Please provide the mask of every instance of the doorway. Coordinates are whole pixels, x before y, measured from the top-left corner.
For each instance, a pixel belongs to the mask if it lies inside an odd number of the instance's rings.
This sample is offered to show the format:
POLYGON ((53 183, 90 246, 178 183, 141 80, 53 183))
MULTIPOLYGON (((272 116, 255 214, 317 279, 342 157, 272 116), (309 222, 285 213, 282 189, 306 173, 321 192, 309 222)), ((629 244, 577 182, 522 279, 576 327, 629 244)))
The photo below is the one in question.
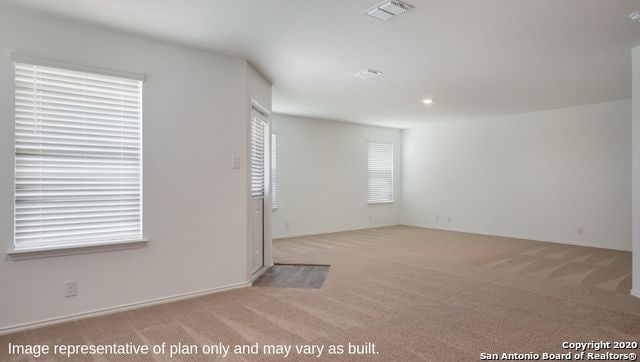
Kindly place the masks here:
POLYGON ((251 197, 250 204, 251 253, 251 274, 254 274, 262 269, 264 265, 265 253, 265 198, 267 194, 267 171, 265 153, 265 141, 268 133, 266 116, 253 107, 251 111, 250 164, 250 178, 251 186, 250 195, 251 197))

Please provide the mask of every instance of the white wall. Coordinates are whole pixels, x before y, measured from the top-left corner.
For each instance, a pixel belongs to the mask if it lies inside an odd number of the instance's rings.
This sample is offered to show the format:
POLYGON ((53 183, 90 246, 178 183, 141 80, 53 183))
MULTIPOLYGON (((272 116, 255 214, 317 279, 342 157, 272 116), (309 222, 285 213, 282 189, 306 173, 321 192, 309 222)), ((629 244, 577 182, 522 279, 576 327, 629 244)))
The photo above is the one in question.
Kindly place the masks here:
POLYGON ((431 123, 422 128, 405 131, 403 141, 403 224, 455 229, 466 231, 573 243, 627 250, 631 249, 631 106, 629 100, 502 117, 473 122, 431 123), (577 228, 583 228, 583 235, 578 235, 577 228))
POLYGON ((633 263, 632 292, 635 296, 640 297, 640 222, 637 221, 640 217, 640 47, 635 47, 632 52, 633 82, 633 93, 632 106, 633 110, 632 131, 632 166, 633 212, 632 226, 633 230, 633 263))
POLYGON ((400 193, 401 157, 401 131, 396 129, 364 126, 355 124, 280 115, 275 114, 273 118, 273 130, 277 135, 278 191, 278 209, 272 213, 272 225, 274 238, 294 235, 318 233, 371 227, 398 223, 401 203, 400 193), (393 143, 395 160, 394 186, 395 202, 391 204, 367 205, 367 140, 393 143))
POLYGON ((248 98, 258 98, 270 108, 270 90, 265 81, 255 77, 248 79, 249 68, 244 60, 200 51, 16 9, 0 7, 0 254, 12 246, 13 192, 13 74, 9 54, 14 51, 41 58, 115 70, 146 74, 148 78, 144 86, 144 231, 150 240, 148 246, 139 249, 16 261, 5 255, 0 257, 0 332, 17 325, 176 295, 242 284, 247 281, 247 210, 248 182, 245 163, 247 152, 248 98), (63 282, 72 279, 79 280, 79 295, 70 299, 63 296, 63 282), (231 159, 236 154, 243 160, 242 170, 231 170, 231 159))

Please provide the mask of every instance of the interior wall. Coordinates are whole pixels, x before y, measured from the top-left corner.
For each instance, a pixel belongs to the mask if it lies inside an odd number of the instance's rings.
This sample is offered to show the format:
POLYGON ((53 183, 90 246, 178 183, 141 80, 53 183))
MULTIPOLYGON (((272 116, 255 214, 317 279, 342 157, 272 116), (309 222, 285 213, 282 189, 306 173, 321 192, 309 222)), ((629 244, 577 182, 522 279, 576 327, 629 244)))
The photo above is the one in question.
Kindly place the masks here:
POLYGON ((633 218, 632 222, 633 234, 633 261, 632 294, 640 298, 640 222, 637 221, 640 217, 640 46, 633 49, 632 54, 633 79, 632 112, 632 139, 633 137, 632 146, 632 186, 633 218))
POLYGON ((401 131, 397 129, 365 126, 348 123, 273 114, 273 132, 277 134, 277 183, 278 209, 272 212, 272 228, 274 238, 398 224, 401 204, 400 185, 400 177, 402 172, 401 157, 401 131), (367 205, 367 144, 368 140, 394 144, 394 192, 395 202, 390 204, 367 205))
POLYGON ((267 87, 259 80, 249 80, 247 63, 241 59, 218 55, 57 18, 1 6, 0 11, 0 171, 0 258, 0 333, 30 323, 168 297, 243 285, 247 283, 247 214, 248 180, 246 170, 248 122, 247 114, 248 98, 266 98, 267 87), (17 261, 4 254, 12 245, 13 215, 13 160, 14 156, 13 69, 10 59, 11 52, 57 61, 143 74, 147 76, 143 92, 144 232, 150 241, 145 248, 17 261), (79 283, 77 297, 64 298, 63 281, 76 279, 79 283), (232 170, 231 165, 232 156, 239 156, 243 162, 240 170, 232 170))
POLYGON ((403 223, 408 224, 473 232, 580 244, 624 250, 631 250, 631 104, 629 100, 494 118, 481 121, 434 122, 417 129, 405 130, 403 141, 403 223))

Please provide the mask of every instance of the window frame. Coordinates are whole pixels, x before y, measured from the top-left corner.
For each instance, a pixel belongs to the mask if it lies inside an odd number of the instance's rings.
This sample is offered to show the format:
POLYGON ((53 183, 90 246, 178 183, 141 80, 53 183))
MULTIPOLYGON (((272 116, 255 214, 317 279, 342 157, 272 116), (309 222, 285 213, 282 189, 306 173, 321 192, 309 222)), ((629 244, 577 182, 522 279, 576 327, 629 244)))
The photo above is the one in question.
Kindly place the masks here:
POLYGON ((278 201, 277 172, 278 168, 277 155, 278 133, 272 132, 271 137, 271 202, 272 202, 271 206, 272 210, 276 210, 279 208, 278 201))
POLYGON ((141 74, 109 70, 104 68, 92 67, 63 62, 40 59, 13 53, 11 57, 13 84, 12 90, 13 112, 13 159, 14 163, 13 180, 12 224, 13 228, 11 247, 7 250, 7 254, 16 260, 38 258, 52 256, 68 255, 136 248, 145 246, 149 239, 145 237, 144 222, 144 199, 143 182, 144 172, 143 162, 144 158, 143 135, 144 116, 143 98, 146 76, 141 74), (17 243, 16 235, 17 227, 16 210, 18 175, 18 155, 16 148, 18 138, 16 124, 17 106, 16 87, 16 72, 15 68, 17 64, 32 66, 41 66, 63 71, 80 72, 98 76, 104 76, 140 81, 139 102, 139 142, 140 146, 138 154, 139 160, 139 236, 132 238, 96 240, 90 241, 77 240, 65 242, 56 242, 40 245, 26 245, 22 246, 17 243))
POLYGON ((395 146, 393 142, 386 142, 369 140, 366 142, 367 146, 367 205, 378 205, 391 204, 395 202, 395 146), (391 154, 391 166, 390 170, 391 175, 390 180, 391 181, 390 188, 390 193, 391 197, 387 200, 371 200, 369 191, 371 178, 370 175, 369 162, 370 164, 370 145, 379 145, 390 146, 391 154))

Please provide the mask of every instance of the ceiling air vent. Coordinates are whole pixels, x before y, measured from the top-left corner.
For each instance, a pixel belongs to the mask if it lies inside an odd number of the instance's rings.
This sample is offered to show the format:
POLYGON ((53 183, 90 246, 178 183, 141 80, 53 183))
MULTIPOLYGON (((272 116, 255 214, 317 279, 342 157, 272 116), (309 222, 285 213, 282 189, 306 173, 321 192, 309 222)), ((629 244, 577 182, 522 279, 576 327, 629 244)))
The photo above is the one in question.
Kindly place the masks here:
POLYGON ((395 0, 390 0, 377 5, 374 7, 369 9, 364 12, 365 14, 377 19, 385 21, 403 13, 404 13, 413 8, 413 6, 404 2, 395 0))
POLYGON ((383 74, 381 71, 379 71, 371 69, 365 69, 353 75, 357 78, 363 79, 367 79, 379 76, 383 74))

